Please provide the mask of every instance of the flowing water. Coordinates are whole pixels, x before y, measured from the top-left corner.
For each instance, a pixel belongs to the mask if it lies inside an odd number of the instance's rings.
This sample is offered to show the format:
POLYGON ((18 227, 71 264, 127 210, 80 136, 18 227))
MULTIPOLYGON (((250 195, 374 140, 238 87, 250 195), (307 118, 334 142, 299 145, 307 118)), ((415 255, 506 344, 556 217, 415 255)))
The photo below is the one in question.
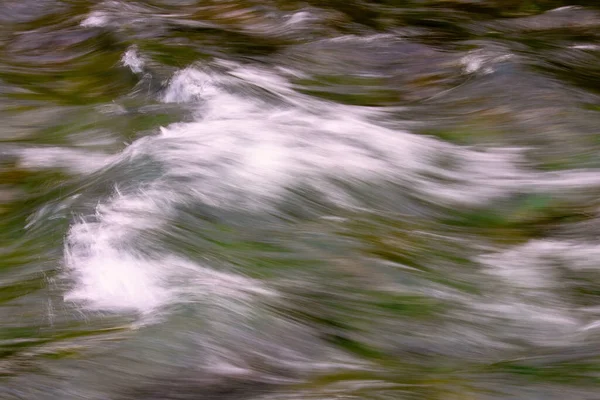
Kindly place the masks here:
POLYGON ((246 399, 275 400, 324 399, 568 399, 599 399, 600 385, 600 10, 598 1, 352 0, 108 0, 3 0, 0 9, 0 400, 246 399))

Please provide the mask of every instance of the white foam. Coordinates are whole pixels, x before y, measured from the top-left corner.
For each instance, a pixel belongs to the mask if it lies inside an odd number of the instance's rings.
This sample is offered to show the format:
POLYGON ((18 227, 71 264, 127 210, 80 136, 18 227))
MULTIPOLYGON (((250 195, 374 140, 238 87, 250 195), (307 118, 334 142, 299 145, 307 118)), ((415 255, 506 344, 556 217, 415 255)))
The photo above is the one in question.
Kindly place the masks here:
POLYGON ((288 25, 292 25, 301 24, 301 23, 315 19, 311 14, 310 12, 306 11, 299 11, 290 15, 285 22, 288 25))
POLYGON ((494 65, 507 60, 513 57, 513 55, 507 54, 498 54, 493 52, 489 52, 481 50, 475 50, 468 53, 468 54, 461 58, 461 62, 463 65, 464 72, 468 74, 477 73, 484 75, 493 73, 495 70, 494 65))
POLYGON ((600 255, 600 244, 567 240, 536 239, 507 249, 479 257, 478 261, 485 266, 487 273, 502 280, 494 279, 496 288, 490 288, 486 301, 471 303, 471 306, 481 310, 490 316, 506 318, 518 326, 525 327, 531 339, 535 340, 542 344, 554 345, 561 344, 566 336, 571 337, 577 333, 596 328, 596 323, 590 323, 587 314, 591 314, 592 318, 598 318, 598 310, 583 310, 571 304, 568 297, 564 295, 565 281, 556 266, 576 271, 585 271, 598 272, 597 260, 600 255))
POLYGON ((173 303, 197 302, 204 301, 220 302, 230 300, 247 301, 254 296, 273 296, 275 293, 249 278, 213 270, 184 259, 167 255, 161 258, 155 258, 133 252, 129 249, 119 249, 113 244, 97 241, 92 247, 87 249, 91 253, 80 253, 70 250, 66 251, 66 264, 75 283, 74 288, 65 295, 65 300, 77 302, 92 310, 107 311, 133 311, 149 314, 173 303))
POLYGON ((71 227, 65 249, 65 267, 74 283, 73 289, 66 294, 65 300, 78 302, 93 310, 124 311, 131 310, 143 313, 149 313, 174 302, 197 300, 202 296, 219 294, 233 299, 249 293, 264 294, 270 293, 249 279, 205 268, 182 258, 167 254, 153 254, 139 244, 140 235, 151 230, 160 230, 172 210, 171 205, 180 200, 175 195, 153 191, 140 191, 128 194, 116 194, 112 200, 98 206, 92 220, 79 222, 71 227))
POLYGON ((565 246, 564 243, 547 240, 541 240, 537 241, 530 241, 523 245, 519 246, 497 253, 482 256, 480 260, 484 265, 488 266, 490 273, 502 278, 511 284, 512 288, 516 290, 527 289, 531 290, 536 289, 549 289, 553 287, 557 284, 557 277, 553 275, 553 268, 546 258, 558 255, 558 251, 563 250, 565 246))
POLYGON ((589 50, 600 50, 600 46, 599 45, 591 44, 580 44, 578 45, 570 45, 569 47, 574 49, 589 50))
POLYGON ((91 309, 118 311, 133 310, 143 312, 149 312, 167 303, 172 296, 165 281, 165 271, 173 266, 160 260, 152 260, 133 256, 126 251, 117 251, 109 245, 101 246, 96 244, 92 250, 94 254, 83 256, 66 253, 67 264, 72 270, 76 284, 75 288, 65 295, 65 300, 81 302, 91 309))
POLYGON ((216 93, 216 89, 212 84, 210 79, 207 79, 207 74, 195 69, 187 68, 176 73, 170 81, 169 88, 163 95, 162 100, 167 103, 184 103, 202 99, 202 97, 207 98, 216 93))
POLYGON ((94 11, 88 15, 86 19, 81 22, 81 27, 103 27, 107 25, 109 21, 108 15, 100 11, 94 11))
POLYGON ((81 221, 71 227, 65 251, 65 265, 76 285, 73 290, 65 296, 65 300, 85 302, 90 308, 111 310, 132 309, 140 311, 151 310, 166 302, 170 295, 164 285, 164 271, 168 270, 166 265, 162 265, 160 260, 152 260, 145 258, 135 250, 135 236, 138 230, 155 228, 161 225, 164 208, 168 210, 166 198, 141 194, 126 196, 118 193, 112 201, 98 206, 94 218, 90 221, 81 221))
POLYGON ((142 73, 143 69, 145 63, 138 53, 137 48, 131 47, 126 51, 121 60, 124 65, 128 67, 135 73, 142 73))
MULTIPOLYGON (((274 72, 222 62, 221 68, 229 71, 218 73, 193 67, 182 70, 174 75, 162 97, 163 102, 192 103, 197 109, 195 122, 169 125, 158 134, 137 140, 111 161, 126 166, 140 159, 151 159, 164 171, 160 177, 136 190, 116 194, 113 198, 99 205, 91 221, 77 223, 72 228, 68 238, 65 262, 76 284, 66 299, 79 301, 95 309, 150 311, 173 302, 197 299, 192 293, 216 293, 231 298, 252 288, 253 294, 264 294, 257 283, 244 277, 215 271, 169 254, 147 254, 138 240, 142 233, 160 230, 177 205, 186 202, 201 202, 217 207, 270 208, 287 195, 287 188, 301 184, 309 185, 334 201, 347 205, 352 203, 351 197, 327 180, 333 178, 354 182, 393 181, 403 183, 417 195, 449 205, 479 203, 515 191, 547 191, 600 185, 600 176, 594 171, 571 171, 563 173, 540 173, 524 169, 521 149, 509 148, 479 151, 384 126, 378 119, 386 117, 382 111, 321 101, 294 91, 291 84, 274 72), (277 102, 262 101, 265 89, 277 98, 277 102), (444 156, 452 159, 453 167, 443 167, 439 162, 444 156), (183 274, 186 284, 172 284, 183 274)), ((536 281, 539 276, 535 269, 522 275, 523 281, 536 281)), ((511 272, 510 253, 501 263, 511 272)), ((493 265, 496 261, 492 258, 485 261, 493 265)))
POLYGON ((114 157, 108 154, 97 152, 93 152, 83 149, 60 147, 31 147, 17 150, 20 159, 18 164, 20 168, 32 170, 55 169, 63 169, 78 174, 87 174, 99 170, 113 161, 114 157))
POLYGON ((219 76, 191 68, 176 73, 162 100, 168 102, 201 102, 198 122, 170 125, 154 141, 144 143, 146 153, 151 153, 168 166, 171 174, 197 178, 199 186, 211 188, 210 193, 222 202, 240 192, 272 198, 291 184, 307 181, 321 186, 326 176, 339 176, 351 179, 393 178, 410 184, 424 195, 438 197, 446 200, 470 203, 482 201, 512 189, 526 177, 518 168, 520 149, 477 151, 448 144, 434 139, 384 127, 372 122, 383 115, 372 109, 345 106, 321 101, 299 95, 280 75, 244 67, 219 76), (275 107, 248 96, 232 94, 226 87, 242 83, 256 85, 279 95, 288 105, 275 107), (435 166, 435 160, 444 154, 460 160, 460 169, 453 171, 435 166), (442 184, 438 181, 425 179, 423 174, 436 175, 441 179, 457 181, 455 185, 442 184))
POLYGON ((547 13, 560 12, 570 11, 574 10, 578 10, 582 8, 583 7, 570 5, 571 6, 564 6, 553 9, 547 11, 547 13))

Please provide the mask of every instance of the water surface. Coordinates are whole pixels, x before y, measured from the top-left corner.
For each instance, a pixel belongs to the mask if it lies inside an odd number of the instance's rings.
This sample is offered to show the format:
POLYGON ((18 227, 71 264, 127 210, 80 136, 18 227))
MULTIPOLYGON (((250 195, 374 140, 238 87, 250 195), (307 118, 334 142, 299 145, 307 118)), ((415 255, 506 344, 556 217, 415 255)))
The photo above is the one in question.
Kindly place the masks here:
POLYGON ((0 376, 0 399, 262 399, 597 399, 600 376, 600 160, 600 12, 595 1, 391 1, 156 1, 5 0, 0 7, 0 376))

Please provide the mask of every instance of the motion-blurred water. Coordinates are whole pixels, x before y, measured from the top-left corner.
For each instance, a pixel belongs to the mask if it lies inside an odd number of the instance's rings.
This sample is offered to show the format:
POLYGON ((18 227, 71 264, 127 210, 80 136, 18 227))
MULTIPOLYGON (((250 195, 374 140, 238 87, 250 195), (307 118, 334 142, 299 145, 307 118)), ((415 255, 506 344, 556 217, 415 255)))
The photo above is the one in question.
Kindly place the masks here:
POLYGON ((308 399, 525 399, 598 400, 600 391, 600 6, 597 1, 353 0, 147 0, 143 1, 3 0, 0 9, 0 399, 46 400, 209 399, 303 400, 308 399))

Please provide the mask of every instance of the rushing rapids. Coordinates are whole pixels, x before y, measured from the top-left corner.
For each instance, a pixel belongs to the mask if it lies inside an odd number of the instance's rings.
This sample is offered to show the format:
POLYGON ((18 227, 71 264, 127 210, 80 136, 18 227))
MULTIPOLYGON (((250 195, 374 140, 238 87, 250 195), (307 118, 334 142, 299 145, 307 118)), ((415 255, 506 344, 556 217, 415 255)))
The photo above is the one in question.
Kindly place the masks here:
POLYGON ((134 1, 7 0, 0 4, 0 111, 3 122, 0 151, 0 399, 125 399, 595 399, 600 383, 600 157, 600 66, 600 10, 596 2, 532 1, 191 1, 156 0, 134 1))

